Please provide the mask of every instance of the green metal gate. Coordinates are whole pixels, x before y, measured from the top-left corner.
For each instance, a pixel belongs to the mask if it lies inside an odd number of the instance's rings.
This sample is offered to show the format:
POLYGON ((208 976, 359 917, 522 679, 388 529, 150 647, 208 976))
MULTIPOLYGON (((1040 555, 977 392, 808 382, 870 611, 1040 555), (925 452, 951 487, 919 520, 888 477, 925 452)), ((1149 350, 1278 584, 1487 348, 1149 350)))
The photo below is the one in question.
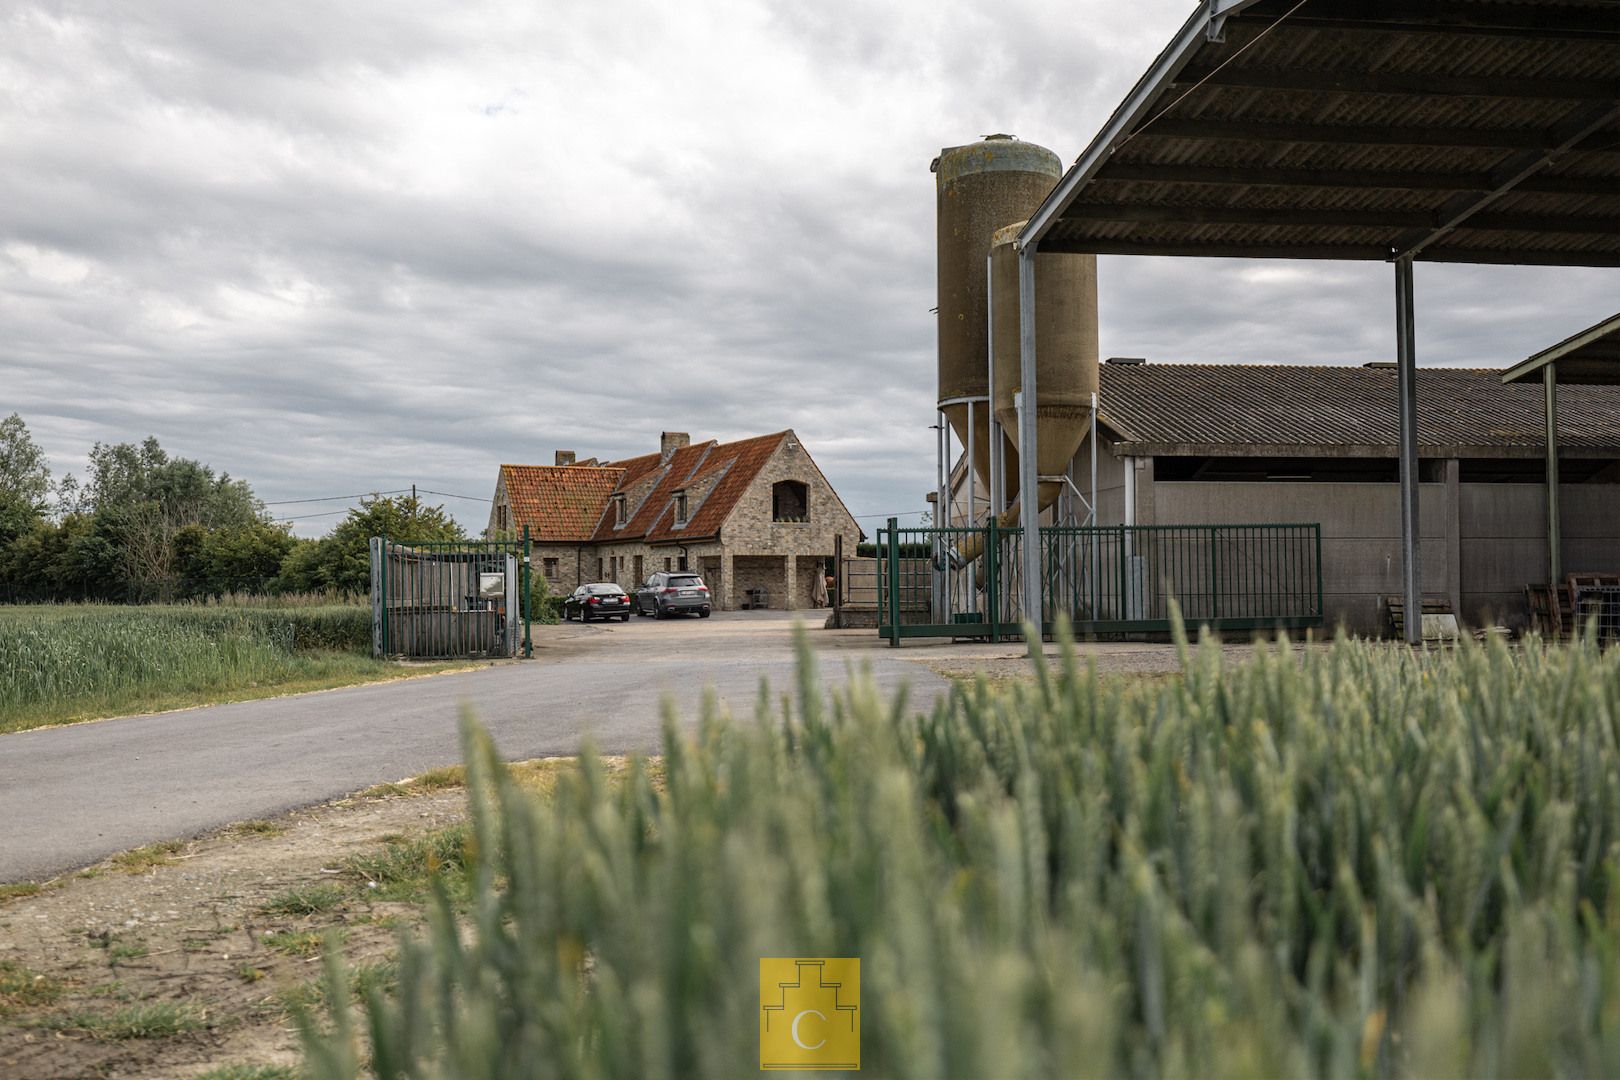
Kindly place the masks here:
POLYGON ((373 655, 414 659, 448 659, 532 656, 530 596, 530 544, 526 529, 523 541, 397 541, 378 536, 370 540, 371 592, 373 611, 373 655))
MULTIPOLYGON (((1084 635, 1169 631, 1174 600, 1187 623, 1222 630, 1299 629, 1323 625, 1323 588, 1319 523, 1048 527, 1040 529, 1043 609, 1039 621, 1046 634, 1058 612, 1067 616, 1076 632, 1084 635)), ((894 518, 878 534, 879 632, 894 645, 903 637, 975 637, 993 640, 1021 634, 1022 610, 1023 528, 999 528, 995 523, 973 528, 900 528, 894 518)))

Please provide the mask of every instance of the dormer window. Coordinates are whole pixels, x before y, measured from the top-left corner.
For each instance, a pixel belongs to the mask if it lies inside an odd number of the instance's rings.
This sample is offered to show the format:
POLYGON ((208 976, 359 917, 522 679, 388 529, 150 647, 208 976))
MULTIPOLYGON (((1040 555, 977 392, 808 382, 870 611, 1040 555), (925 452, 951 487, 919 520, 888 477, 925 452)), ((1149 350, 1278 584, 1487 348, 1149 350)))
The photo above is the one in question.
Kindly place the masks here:
POLYGON ((614 494, 612 498, 612 503, 615 527, 623 527, 627 522, 627 500, 625 494, 614 494))
POLYGON ((675 492, 673 496, 674 510, 674 524, 678 527, 684 526, 688 520, 688 503, 686 490, 682 489, 675 492))

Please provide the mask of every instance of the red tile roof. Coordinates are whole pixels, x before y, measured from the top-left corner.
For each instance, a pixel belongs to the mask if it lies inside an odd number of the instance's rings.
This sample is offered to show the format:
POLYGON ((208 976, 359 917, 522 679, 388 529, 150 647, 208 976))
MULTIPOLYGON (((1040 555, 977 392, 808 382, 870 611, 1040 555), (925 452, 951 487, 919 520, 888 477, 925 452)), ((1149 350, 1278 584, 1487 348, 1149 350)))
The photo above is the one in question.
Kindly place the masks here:
POLYGON ((505 464, 500 467, 507 499, 512 511, 514 528, 520 530, 527 524, 532 540, 588 542, 602 516, 609 497, 621 482, 626 470, 615 467, 581 466, 534 466, 505 464))
POLYGON ((666 465, 659 466, 660 456, 655 454, 613 463, 626 470, 625 488, 660 466, 663 470, 648 496, 633 510, 632 519, 621 529, 605 514, 592 539, 600 542, 642 540, 654 544, 708 539, 714 537, 757 475, 789 433, 785 431, 729 443, 709 441, 675 449, 666 465), (674 493, 680 490, 700 488, 712 480, 712 486, 699 502, 689 498, 689 521, 678 529, 674 522, 674 493))
POLYGON ((654 544, 713 539, 757 475, 791 432, 785 431, 723 444, 712 440, 680 447, 665 461, 658 452, 592 467, 502 465, 501 470, 516 529, 528 525, 532 539, 541 541, 606 542, 641 540, 654 544), (638 504, 630 506, 631 520, 617 529, 610 508, 610 496, 641 486, 651 477, 651 488, 638 504), (674 494, 689 489, 688 522, 678 529, 674 522, 674 494))

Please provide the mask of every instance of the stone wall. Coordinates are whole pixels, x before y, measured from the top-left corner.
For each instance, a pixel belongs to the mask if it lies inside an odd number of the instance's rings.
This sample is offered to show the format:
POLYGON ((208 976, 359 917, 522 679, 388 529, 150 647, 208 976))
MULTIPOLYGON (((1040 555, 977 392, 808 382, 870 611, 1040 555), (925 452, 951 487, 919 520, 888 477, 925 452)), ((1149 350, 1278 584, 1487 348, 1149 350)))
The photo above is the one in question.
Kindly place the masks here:
POLYGON ((796 436, 790 435, 753 481, 722 528, 722 543, 733 559, 748 556, 781 556, 787 561, 775 570, 776 580, 758 583, 772 590, 771 607, 804 608, 811 607, 810 586, 814 571, 800 573, 797 563, 832 558, 836 535, 843 534, 846 551, 853 552, 859 539, 860 529, 796 436), (807 520, 800 522, 773 521, 773 487, 779 481, 796 481, 805 485, 808 508, 807 520))
POLYGON ((734 555, 731 560, 733 567, 733 578, 736 588, 734 606, 740 607, 746 599, 748 589, 761 588, 766 590, 766 606, 771 609, 783 609, 789 607, 786 583, 787 556, 754 556, 734 555))

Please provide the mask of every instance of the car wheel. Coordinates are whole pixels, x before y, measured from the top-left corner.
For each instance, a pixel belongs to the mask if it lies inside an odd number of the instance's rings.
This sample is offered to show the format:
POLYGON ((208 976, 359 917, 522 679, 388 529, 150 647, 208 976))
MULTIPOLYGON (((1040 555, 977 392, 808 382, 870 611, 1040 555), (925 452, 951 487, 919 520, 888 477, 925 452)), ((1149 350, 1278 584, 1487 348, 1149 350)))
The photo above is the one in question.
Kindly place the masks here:
POLYGON ((711 609, 707 607, 701 609, 699 613, 701 618, 708 618, 711 614, 711 609))

